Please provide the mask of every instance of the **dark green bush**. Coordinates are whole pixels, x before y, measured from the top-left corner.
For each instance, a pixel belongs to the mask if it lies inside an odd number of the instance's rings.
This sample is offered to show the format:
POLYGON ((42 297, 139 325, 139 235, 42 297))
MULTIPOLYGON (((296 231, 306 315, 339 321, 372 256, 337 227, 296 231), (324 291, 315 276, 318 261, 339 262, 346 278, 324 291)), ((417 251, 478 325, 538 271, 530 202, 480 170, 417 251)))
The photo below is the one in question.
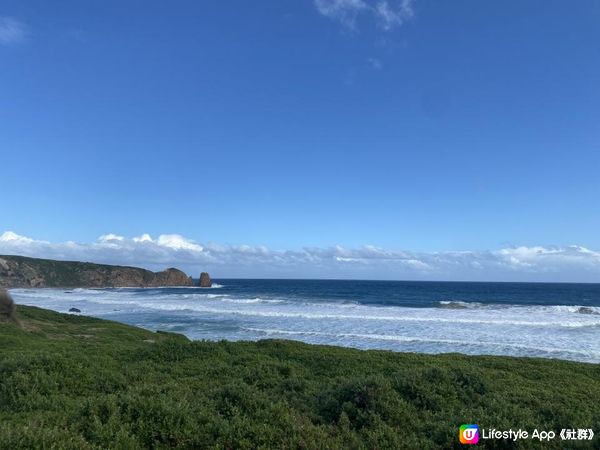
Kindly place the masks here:
MULTIPOLYGON (((0 322, 0 449, 139 449, 154 448, 273 449, 393 449, 461 448, 457 433, 461 423, 477 423, 482 427, 558 430, 564 427, 600 429, 600 366, 552 360, 453 355, 420 355, 308 345, 291 341, 229 342, 191 342, 177 334, 151 332, 111 322, 83 317, 67 316, 35 308, 20 307, 24 329, 0 322)), ((530 440, 517 443, 489 440, 478 448, 542 448, 530 440)), ((570 445, 573 449, 590 447, 589 441, 570 445)), ((542 447, 561 448, 561 440, 542 447)))

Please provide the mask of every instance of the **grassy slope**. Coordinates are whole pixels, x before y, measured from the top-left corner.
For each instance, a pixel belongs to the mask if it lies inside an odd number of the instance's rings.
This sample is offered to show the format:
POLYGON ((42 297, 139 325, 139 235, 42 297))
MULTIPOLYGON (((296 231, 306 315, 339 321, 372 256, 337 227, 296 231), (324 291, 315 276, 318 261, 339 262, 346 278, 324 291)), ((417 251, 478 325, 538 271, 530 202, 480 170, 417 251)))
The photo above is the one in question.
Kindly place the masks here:
MULTIPOLYGON (((436 356, 355 350, 282 341, 263 341, 255 343, 191 342, 179 335, 152 332, 98 319, 65 315, 31 307, 18 308, 25 330, 0 321, 0 449, 39 448, 295 448, 458 448, 457 429, 460 424, 474 422, 484 427, 533 429, 594 428, 600 434, 600 366, 559 361, 498 357, 436 356)), ((500 441, 487 441, 487 448, 512 448, 512 444, 500 441)), ((542 448, 529 442, 522 443, 521 447, 542 448)))

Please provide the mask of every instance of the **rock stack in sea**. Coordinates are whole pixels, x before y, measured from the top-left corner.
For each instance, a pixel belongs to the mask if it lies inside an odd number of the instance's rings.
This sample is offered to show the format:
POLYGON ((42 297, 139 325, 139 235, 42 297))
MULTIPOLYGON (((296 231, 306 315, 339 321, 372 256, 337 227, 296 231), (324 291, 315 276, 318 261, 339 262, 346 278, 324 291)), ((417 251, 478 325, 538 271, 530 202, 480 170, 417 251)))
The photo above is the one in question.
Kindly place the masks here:
POLYGON ((208 273, 206 272, 202 272, 200 276, 199 285, 199 287, 212 287, 212 282, 210 277, 208 273))

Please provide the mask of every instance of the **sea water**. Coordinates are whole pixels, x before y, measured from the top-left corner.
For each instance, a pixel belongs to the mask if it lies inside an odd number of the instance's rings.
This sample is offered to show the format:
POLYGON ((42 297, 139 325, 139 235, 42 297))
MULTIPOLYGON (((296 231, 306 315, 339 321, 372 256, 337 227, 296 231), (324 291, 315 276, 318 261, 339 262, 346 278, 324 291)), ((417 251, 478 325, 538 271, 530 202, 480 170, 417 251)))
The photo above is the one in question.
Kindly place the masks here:
POLYGON ((221 280, 212 288, 20 289, 10 290, 17 303, 37 306, 63 312, 76 307, 83 314, 117 321, 149 329, 177 332, 198 340, 255 340, 269 338, 298 340, 310 343, 344 346, 365 349, 383 349, 403 352, 485 354, 555 358, 600 363, 600 284, 502 283, 295 280, 221 280))

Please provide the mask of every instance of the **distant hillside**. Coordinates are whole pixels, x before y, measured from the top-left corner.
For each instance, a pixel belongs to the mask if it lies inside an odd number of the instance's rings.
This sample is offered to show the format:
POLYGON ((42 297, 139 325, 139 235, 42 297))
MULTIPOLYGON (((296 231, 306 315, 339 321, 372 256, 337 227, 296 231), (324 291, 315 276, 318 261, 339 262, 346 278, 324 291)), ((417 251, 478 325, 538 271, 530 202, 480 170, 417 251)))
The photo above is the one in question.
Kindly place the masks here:
POLYGON ((154 272, 140 268, 89 263, 85 262, 61 261, 32 258, 20 256, 0 256, 0 287, 14 288, 33 287, 149 287, 172 286, 193 286, 192 279, 183 272, 177 269, 171 268, 161 272, 154 272))

